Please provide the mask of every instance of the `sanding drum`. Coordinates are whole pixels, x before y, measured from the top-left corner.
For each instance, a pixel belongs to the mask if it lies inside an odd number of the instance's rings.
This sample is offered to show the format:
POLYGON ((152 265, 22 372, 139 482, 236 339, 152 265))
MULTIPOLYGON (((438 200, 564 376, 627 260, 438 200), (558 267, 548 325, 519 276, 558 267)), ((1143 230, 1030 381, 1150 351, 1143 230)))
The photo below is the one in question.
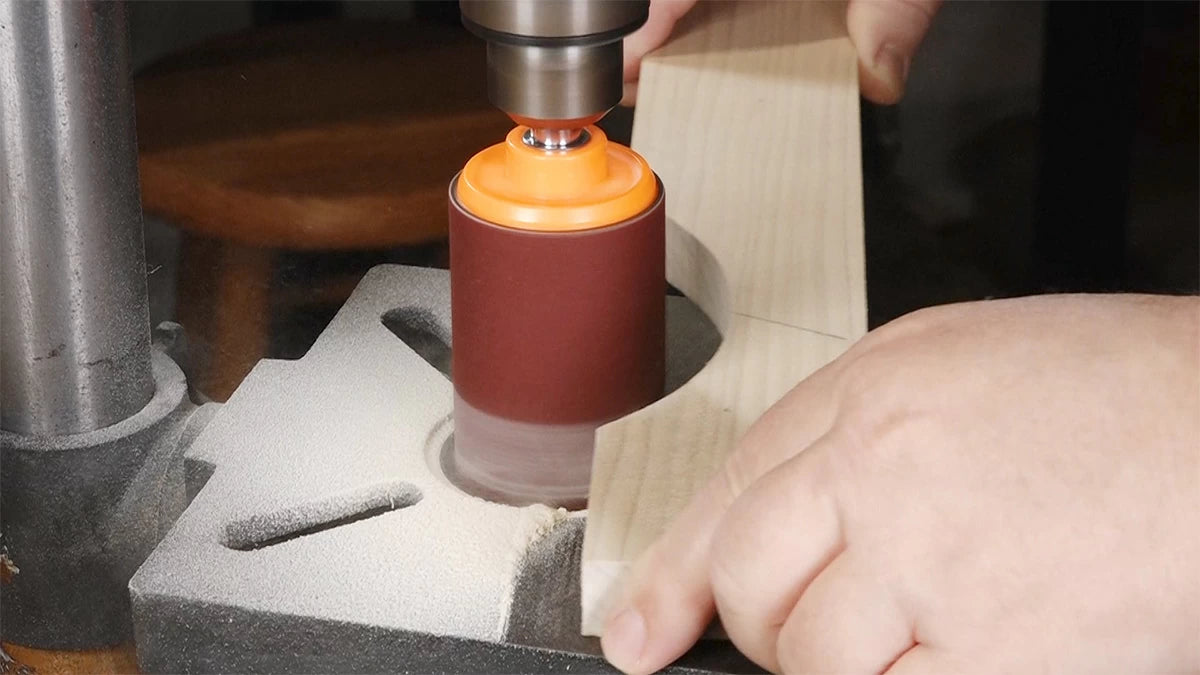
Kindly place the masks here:
POLYGON ((516 127, 504 141, 475 155, 450 186, 450 237, 454 402, 453 478, 477 495, 512 504, 540 503, 577 508, 586 504, 596 427, 639 409, 661 396, 664 383, 665 339, 665 225, 662 186, 643 158, 627 148, 610 142, 594 125, 567 146, 551 150, 530 141, 527 127, 516 127))

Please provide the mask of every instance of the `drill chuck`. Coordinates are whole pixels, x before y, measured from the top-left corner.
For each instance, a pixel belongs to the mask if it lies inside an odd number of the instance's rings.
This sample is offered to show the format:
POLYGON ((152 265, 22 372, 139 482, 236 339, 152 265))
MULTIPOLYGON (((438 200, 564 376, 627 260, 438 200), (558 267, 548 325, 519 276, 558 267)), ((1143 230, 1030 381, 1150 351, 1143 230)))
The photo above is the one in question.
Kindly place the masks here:
POLYGON ((463 25, 487 42, 488 91, 491 102, 518 121, 536 129, 582 129, 619 103, 622 96, 623 38, 643 24, 648 16, 649 0, 461 0, 463 25))

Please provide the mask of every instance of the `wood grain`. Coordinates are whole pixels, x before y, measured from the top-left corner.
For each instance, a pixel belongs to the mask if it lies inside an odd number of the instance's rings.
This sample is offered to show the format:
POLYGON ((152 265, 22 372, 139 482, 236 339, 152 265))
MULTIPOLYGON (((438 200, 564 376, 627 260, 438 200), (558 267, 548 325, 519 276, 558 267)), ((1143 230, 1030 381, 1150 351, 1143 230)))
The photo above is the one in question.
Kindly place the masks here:
POLYGON ((756 418, 807 374, 836 357, 866 331, 866 314, 858 95, 856 56, 844 32, 844 3, 786 2, 702 2, 683 20, 671 42, 642 65, 633 141, 664 181, 669 221, 667 276, 716 322, 724 342, 708 365, 680 390, 647 408, 605 426, 598 432, 582 567, 583 633, 598 635, 629 564, 654 540, 700 485, 706 481, 756 418))

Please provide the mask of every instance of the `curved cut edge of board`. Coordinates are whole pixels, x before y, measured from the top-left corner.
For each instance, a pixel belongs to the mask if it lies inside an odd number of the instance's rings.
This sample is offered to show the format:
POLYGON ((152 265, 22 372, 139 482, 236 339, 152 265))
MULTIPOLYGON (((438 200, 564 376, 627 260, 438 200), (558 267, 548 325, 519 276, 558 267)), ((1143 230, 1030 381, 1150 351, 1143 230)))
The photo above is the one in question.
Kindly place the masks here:
POLYGON ((667 277, 708 315, 722 335, 723 343, 706 366, 672 395, 598 429, 581 570, 582 633, 598 636, 632 565, 718 467, 752 423, 801 379, 838 356, 866 330, 866 311, 856 54, 843 33, 844 3, 783 2, 701 2, 682 23, 673 42, 643 62, 633 146, 660 172, 667 194, 667 277))
MULTIPOLYGON (((695 400, 706 378, 724 369, 724 363, 738 356, 731 353, 730 337, 734 318, 731 305, 729 284, 720 262, 706 245, 672 219, 668 219, 666 227, 667 279, 697 305, 715 325, 722 337, 722 344, 707 364, 678 390, 643 409, 599 429, 596 438, 596 454, 606 456, 623 448, 633 449, 630 457, 647 459, 654 454, 652 432, 654 419, 692 417, 714 407, 695 400)), ((593 550, 600 541, 622 536, 615 531, 610 537, 585 536, 583 557, 588 561, 581 569, 582 626, 584 635, 598 635, 614 598, 612 591, 626 575, 630 563, 616 556, 620 551, 593 550)), ((626 475, 633 469, 644 477, 653 477, 646 467, 598 463, 593 466, 592 487, 595 500, 589 503, 589 514, 600 508, 620 510, 623 504, 605 501, 608 490, 596 492, 594 486, 637 477, 626 475)), ((589 527, 629 521, 633 514, 626 514, 618 519, 589 519, 589 527)))
POLYGON ((635 555, 644 550, 718 468, 737 441, 757 418, 801 379, 838 356, 849 345, 848 341, 735 313, 720 348, 709 363, 678 391, 641 410, 602 427, 597 432, 588 525, 581 570, 582 630, 585 635, 599 634, 635 555), (653 495, 653 499, 629 499, 630 495, 653 495), (597 511, 605 513, 603 518, 592 517, 597 511))
POLYGON ((728 335, 732 319, 731 290, 723 268, 711 250, 695 236, 682 227, 672 219, 668 218, 666 229, 666 275, 669 282, 681 291, 707 315, 723 338, 728 335))

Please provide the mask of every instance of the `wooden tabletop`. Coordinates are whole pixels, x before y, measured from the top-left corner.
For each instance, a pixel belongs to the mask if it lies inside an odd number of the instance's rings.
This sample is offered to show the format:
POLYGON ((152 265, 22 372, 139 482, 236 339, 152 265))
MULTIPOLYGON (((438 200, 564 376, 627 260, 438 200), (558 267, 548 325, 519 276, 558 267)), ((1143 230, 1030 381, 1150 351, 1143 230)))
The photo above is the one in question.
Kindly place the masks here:
POLYGON ((459 27, 412 21, 408 22, 318 22, 247 31, 198 46, 155 63, 136 77, 137 126, 144 207, 193 232, 251 245, 298 249, 380 248, 428 241, 445 235, 447 215, 446 193, 450 180, 472 154, 502 139, 513 123, 486 101, 485 45, 459 27))

